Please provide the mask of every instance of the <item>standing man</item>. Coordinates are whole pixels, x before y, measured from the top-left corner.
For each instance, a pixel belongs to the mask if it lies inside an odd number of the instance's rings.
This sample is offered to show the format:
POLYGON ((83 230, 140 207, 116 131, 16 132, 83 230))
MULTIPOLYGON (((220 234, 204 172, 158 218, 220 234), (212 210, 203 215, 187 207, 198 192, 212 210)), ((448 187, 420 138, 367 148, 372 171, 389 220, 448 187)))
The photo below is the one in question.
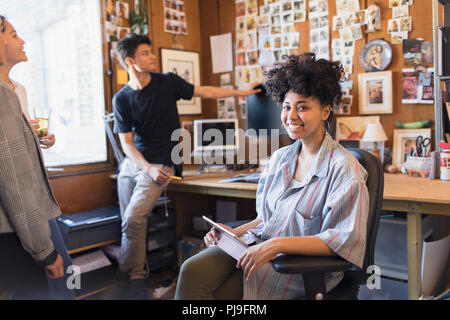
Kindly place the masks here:
MULTIPOLYGON (((0 291, 3 297, 15 299, 48 299, 48 286, 45 271, 47 271, 48 277, 53 279, 62 277, 64 273, 62 259, 55 249, 50 237, 49 220, 61 214, 60 209, 51 190, 41 154, 39 142, 27 120, 23 116, 17 95, 4 81, 0 81, 0 291)), ((5 18, 0 15, 0 64, 5 64, 5 41, 3 35, 5 31, 5 18)))
POLYGON ((212 99, 233 96, 245 96, 261 91, 252 89, 258 84, 251 84, 247 90, 232 90, 209 86, 194 86, 173 73, 155 73, 156 58, 152 52, 152 44, 148 37, 131 33, 118 43, 118 55, 123 66, 127 68, 131 80, 113 97, 113 109, 115 117, 114 133, 118 133, 122 148, 127 157, 122 164, 118 179, 118 189, 122 220, 122 240, 119 264, 120 271, 127 275, 135 298, 146 298, 146 279, 149 274, 146 255, 147 218, 163 190, 169 182, 169 175, 181 175, 181 166, 175 166, 171 159, 171 151, 178 141, 171 141, 172 132, 180 128, 179 117, 176 102, 181 99, 189 100, 195 97, 212 99))

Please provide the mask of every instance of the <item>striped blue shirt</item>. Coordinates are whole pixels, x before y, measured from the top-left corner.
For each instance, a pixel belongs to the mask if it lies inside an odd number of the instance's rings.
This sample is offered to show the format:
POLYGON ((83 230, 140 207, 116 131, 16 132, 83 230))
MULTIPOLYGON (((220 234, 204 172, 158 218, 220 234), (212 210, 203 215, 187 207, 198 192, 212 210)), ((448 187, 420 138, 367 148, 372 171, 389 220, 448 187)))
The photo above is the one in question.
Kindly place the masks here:
MULTIPOLYGON (((326 134, 320 149, 311 166, 311 170, 302 182, 293 179, 296 168, 297 157, 301 147, 301 139, 289 146, 280 149, 275 152, 261 177, 258 187, 256 205, 258 217, 262 222, 255 231, 265 240, 276 237, 309 236, 315 235, 327 244, 330 249, 343 258, 357 266, 362 267, 366 245, 366 230, 369 200, 368 190, 366 186, 367 172, 352 154, 326 134)), ((271 263, 266 263, 257 270, 249 282, 244 281, 244 299, 289 299, 305 295, 302 275, 286 275, 277 273, 272 267, 271 263)), ((343 272, 326 273, 325 280, 327 292, 333 289, 343 278, 343 272)))

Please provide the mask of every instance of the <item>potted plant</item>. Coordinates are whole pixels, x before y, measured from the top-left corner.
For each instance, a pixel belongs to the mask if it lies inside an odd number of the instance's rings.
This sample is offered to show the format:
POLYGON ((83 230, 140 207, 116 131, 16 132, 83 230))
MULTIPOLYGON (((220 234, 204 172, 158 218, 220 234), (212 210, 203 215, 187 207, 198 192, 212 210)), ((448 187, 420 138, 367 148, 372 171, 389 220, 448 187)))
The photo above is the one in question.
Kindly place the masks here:
POLYGON ((132 32, 139 34, 146 35, 148 34, 148 10, 146 5, 146 1, 138 0, 135 10, 130 10, 129 15, 129 19, 131 26, 132 32))

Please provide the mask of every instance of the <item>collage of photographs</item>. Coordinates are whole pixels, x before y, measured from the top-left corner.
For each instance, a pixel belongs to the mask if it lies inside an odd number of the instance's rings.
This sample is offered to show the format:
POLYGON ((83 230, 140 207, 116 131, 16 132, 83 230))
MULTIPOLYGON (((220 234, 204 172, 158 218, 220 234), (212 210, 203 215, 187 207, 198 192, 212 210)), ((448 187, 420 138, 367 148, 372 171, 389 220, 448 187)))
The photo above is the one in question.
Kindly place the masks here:
POLYGON ((334 38, 331 40, 332 60, 341 62, 344 68, 346 79, 341 85, 343 93, 342 101, 341 105, 336 108, 335 114, 348 115, 351 113, 351 106, 353 102, 353 96, 351 92, 354 83, 347 78, 354 72, 353 63, 355 52, 355 47, 356 41, 363 39, 364 32, 367 33, 375 32, 381 28, 381 12, 379 7, 375 4, 369 5, 366 9, 362 10, 358 0, 336 0, 336 9, 337 15, 332 18, 332 30, 338 32, 340 38, 334 38))
POLYGON ((408 39, 403 41, 404 66, 409 68, 402 69, 402 103, 407 104, 430 104, 434 102, 434 73, 432 68, 426 67, 433 64, 433 43, 430 41, 425 41, 422 39, 408 39))
POLYGON ((388 20, 388 32, 391 36, 391 44, 402 44, 403 40, 408 39, 408 33, 412 31, 412 17, 409 16, 409 6, 414 4, 413 0, 389 0, 389 8, 392 8, 392 19, 388 20))
POLYGON ((187 22, 185 10, 185 5, 184 0, 163 0, 164 10, 164 31, 168 33, 179 34, 187 35, 188 33, 187 22))
POLYGON ((258 40, 257 30, 258 22, 258 4, 257 0, 242 0, 240 1, 236 1, 236 41, 235 62, 236 66, 235 71, 235 82, 236 86, 241 87, 253 82, 259 82, 262 78, 262 71, 259 63, 258 40))
POLYGON ((129 3, 115 0, 106 0, 106 19, 105 26, 107 37, 107 41, 112 43, 116 43, 121 39, 127 34, 131 32, 128 19, 129 15, 129 3))
MULTIPOLYGON (((226 98, 217 99, 217 111, 219 119, 237 119, 237 114, 235 104, 235 97, 228 97, 226 98)), ((233 89, 233 86, 231 84, 231 77, 230 73, 225 73, 220 75, 220 87, 228 89, 233 89)), ((241 118, 245 118, 246 114, 245 107, 245 103, 246 101, 244 96, 243 102, 239 100, 241 114, 241 118)))
POLYGON ((310 0, 309 3, 310 36, 310 51, 316 54, 317 58, 322 58, 328 60, 330 59, 329 44, 330 35, 328 5, 328 1, 324 0, 310 0))

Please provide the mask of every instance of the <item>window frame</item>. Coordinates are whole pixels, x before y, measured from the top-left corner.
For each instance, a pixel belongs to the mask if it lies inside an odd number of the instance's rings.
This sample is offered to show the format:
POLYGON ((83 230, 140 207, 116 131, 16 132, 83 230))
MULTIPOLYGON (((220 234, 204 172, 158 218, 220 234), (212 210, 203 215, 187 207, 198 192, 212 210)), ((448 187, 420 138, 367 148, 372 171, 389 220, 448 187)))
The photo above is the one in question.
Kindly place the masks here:
MULTIPOLYGON (((70 165, 50 166, 46 168, 61 168, 65 171, 52 171, 47 170, 50 179, 60 177, 74 176, 104 172, 112 171, 117 168, 117 162, 114 156, 113 150, 106 134, 105 135, 107 156, 107 160, 99 162, 70 165)), ((110 46, 106 39, 106 29, 105 25, 106 21, 106 6, 105 1, 97 0, 100 4, 100 8, 101 16, 99 17, 101 24, 101 32, 102 38, 101 42, 102 48, 103 81, 105 105, 105 112, 112 112, 112 104, 114 73, 112 70, 114 64, 110 56, 110 46)))

